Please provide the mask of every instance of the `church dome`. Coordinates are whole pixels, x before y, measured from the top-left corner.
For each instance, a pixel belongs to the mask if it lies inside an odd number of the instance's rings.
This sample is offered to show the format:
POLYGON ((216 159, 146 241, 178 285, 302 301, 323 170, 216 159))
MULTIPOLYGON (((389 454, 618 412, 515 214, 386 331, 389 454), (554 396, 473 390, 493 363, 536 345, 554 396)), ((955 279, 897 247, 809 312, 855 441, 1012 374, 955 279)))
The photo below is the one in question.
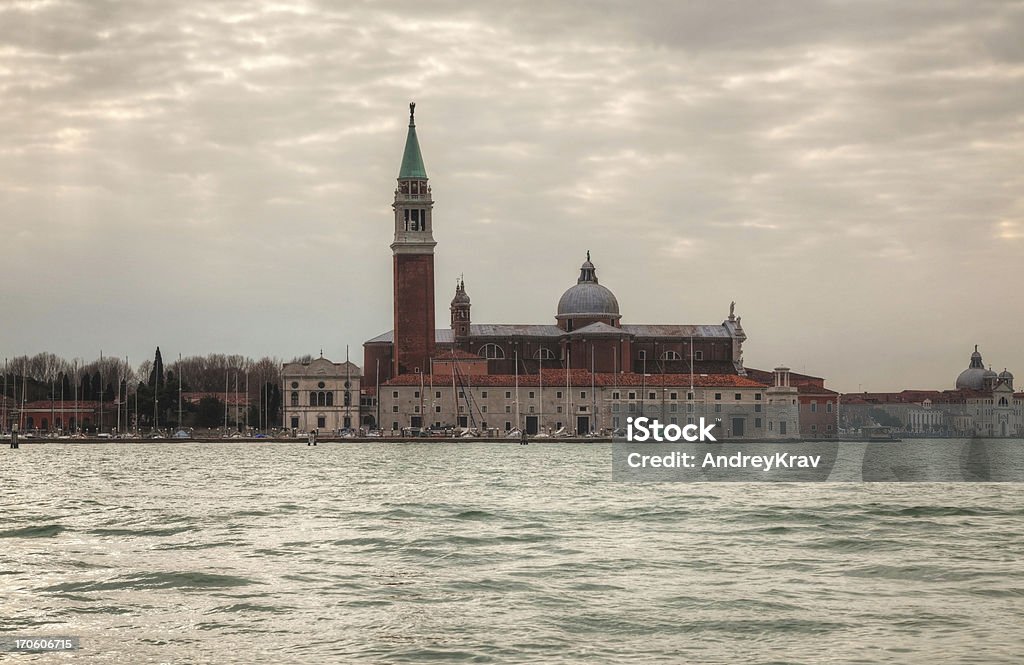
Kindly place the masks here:
POLYGON ((969 367, 959 374, 956 380, 955 389, 964 389, 979 390, 983 389, 986 375, 990 370, 986 370, 983 364, 982 357, 976 346, 974 352, 972 353, 969 367))
POLYGON ((587 259, 581 267, 581 273, 577 284, 565 291, 559 300, 556 318, 584 317, 591 316, 605 318, 620 318, 619 307, 616 297, 610 290, 598 283, 595 267, 591 262, 588 251, 587 259))
POLYGON ((997 377, 1002 380, 1012 380, 1014 377, 1012 373, 1005 369, 997 377))

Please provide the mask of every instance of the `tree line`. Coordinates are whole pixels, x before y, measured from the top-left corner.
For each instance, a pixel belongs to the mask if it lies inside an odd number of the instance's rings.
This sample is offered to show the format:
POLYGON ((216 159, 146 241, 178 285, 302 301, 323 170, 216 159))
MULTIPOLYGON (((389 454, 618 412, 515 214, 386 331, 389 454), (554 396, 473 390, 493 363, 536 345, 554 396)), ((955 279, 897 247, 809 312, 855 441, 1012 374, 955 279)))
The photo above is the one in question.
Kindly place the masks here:
POLYGON ((158 346, 152 359, 132 368, 127 359, 105 356, 89 361, 77 358, 69 360, 48 352, 5 360, 0 379, 8 406, 42 400, 115 402, 142 425, 215 427, 228 421, 232 426, 244 422, 258 428, 279 426, 281 417, 281 359, 266 356, 257 360, 240 355, 217 354, 181 357, 166 364, 158 346), (248 396, 249 410, 237 418, 220 397, 226 390, 231 395, 248 396), (215 392, 194 404, 182 405, 182 422, 178 422, 178 392, 215 392))

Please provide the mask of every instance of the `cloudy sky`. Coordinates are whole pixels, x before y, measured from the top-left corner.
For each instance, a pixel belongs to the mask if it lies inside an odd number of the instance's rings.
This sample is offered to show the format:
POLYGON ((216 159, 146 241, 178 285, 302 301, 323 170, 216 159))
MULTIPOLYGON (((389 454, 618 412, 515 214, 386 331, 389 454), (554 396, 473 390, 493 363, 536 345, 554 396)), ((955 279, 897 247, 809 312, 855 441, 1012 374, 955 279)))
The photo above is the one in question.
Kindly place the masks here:
POLYGON ((628 323, 720 323, 734 299, 748 334, 746 364, 766 368, 781 363, 822 376, 840 390, 948 387, 979 343, 987 363, 1024 373, 1024 2, 804 2, 793 0, 746 2, 446 2, 4 0, 0 7, 0 244, 2 256, 0 351, 6 357, 43 351, 92 359, 100 352, 143 360, 158 343, 167 357, 214 352, 290 356, 320 351, 335 359, 390 327, 392 196, 406 132, 408 101, 416 100, 418 131, 435 198, 438 325, 448 326, 447 306, 457 276, 464 272, 476 322, 549 323, 588 249, 628 323))

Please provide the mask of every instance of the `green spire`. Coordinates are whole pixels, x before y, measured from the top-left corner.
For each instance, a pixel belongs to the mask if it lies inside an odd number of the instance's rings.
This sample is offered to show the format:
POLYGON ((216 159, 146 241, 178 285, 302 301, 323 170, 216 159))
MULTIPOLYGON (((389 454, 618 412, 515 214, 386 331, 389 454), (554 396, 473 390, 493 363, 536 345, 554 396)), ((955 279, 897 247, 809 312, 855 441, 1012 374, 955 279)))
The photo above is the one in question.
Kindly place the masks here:
POLYGON ((427 177, 416 133, 414 119, 415 101, 410 104, 410 120, 407 138, 399 175, 398 179, 426 179, 427 177))

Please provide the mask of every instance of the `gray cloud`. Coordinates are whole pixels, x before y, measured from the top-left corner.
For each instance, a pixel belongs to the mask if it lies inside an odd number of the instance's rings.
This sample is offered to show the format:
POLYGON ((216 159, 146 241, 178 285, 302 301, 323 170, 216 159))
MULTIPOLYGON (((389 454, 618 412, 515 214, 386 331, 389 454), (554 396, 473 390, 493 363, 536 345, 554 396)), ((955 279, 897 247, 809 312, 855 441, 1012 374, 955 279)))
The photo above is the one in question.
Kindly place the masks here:
POLYGON ((100 350, 146 357, 157 343, 171 354, 222 351, 289 356, 323 349, 333 356, 390 327, 390 200, 404 139, 407 100, 417 100, 421 142, 436 198, 438 302, 445 305, 456 274, 465 273, 477 321, 546 322, 588 248, 630 322, 718 322, 734 298, 749 334, 747 363, 764 367, 780 362, 827 376, 839 389, 945 386, 977 342, 999 366, 1024 367, 1019 337, 1024 311, 1014 285, 1024 277, 1024 163, 1024 2, 509 3, 415 2, 55 2, 20 0, 0 7, 0 222, 6 271, 0 344, 6 356, 43 350, 90 357, 100 350))

